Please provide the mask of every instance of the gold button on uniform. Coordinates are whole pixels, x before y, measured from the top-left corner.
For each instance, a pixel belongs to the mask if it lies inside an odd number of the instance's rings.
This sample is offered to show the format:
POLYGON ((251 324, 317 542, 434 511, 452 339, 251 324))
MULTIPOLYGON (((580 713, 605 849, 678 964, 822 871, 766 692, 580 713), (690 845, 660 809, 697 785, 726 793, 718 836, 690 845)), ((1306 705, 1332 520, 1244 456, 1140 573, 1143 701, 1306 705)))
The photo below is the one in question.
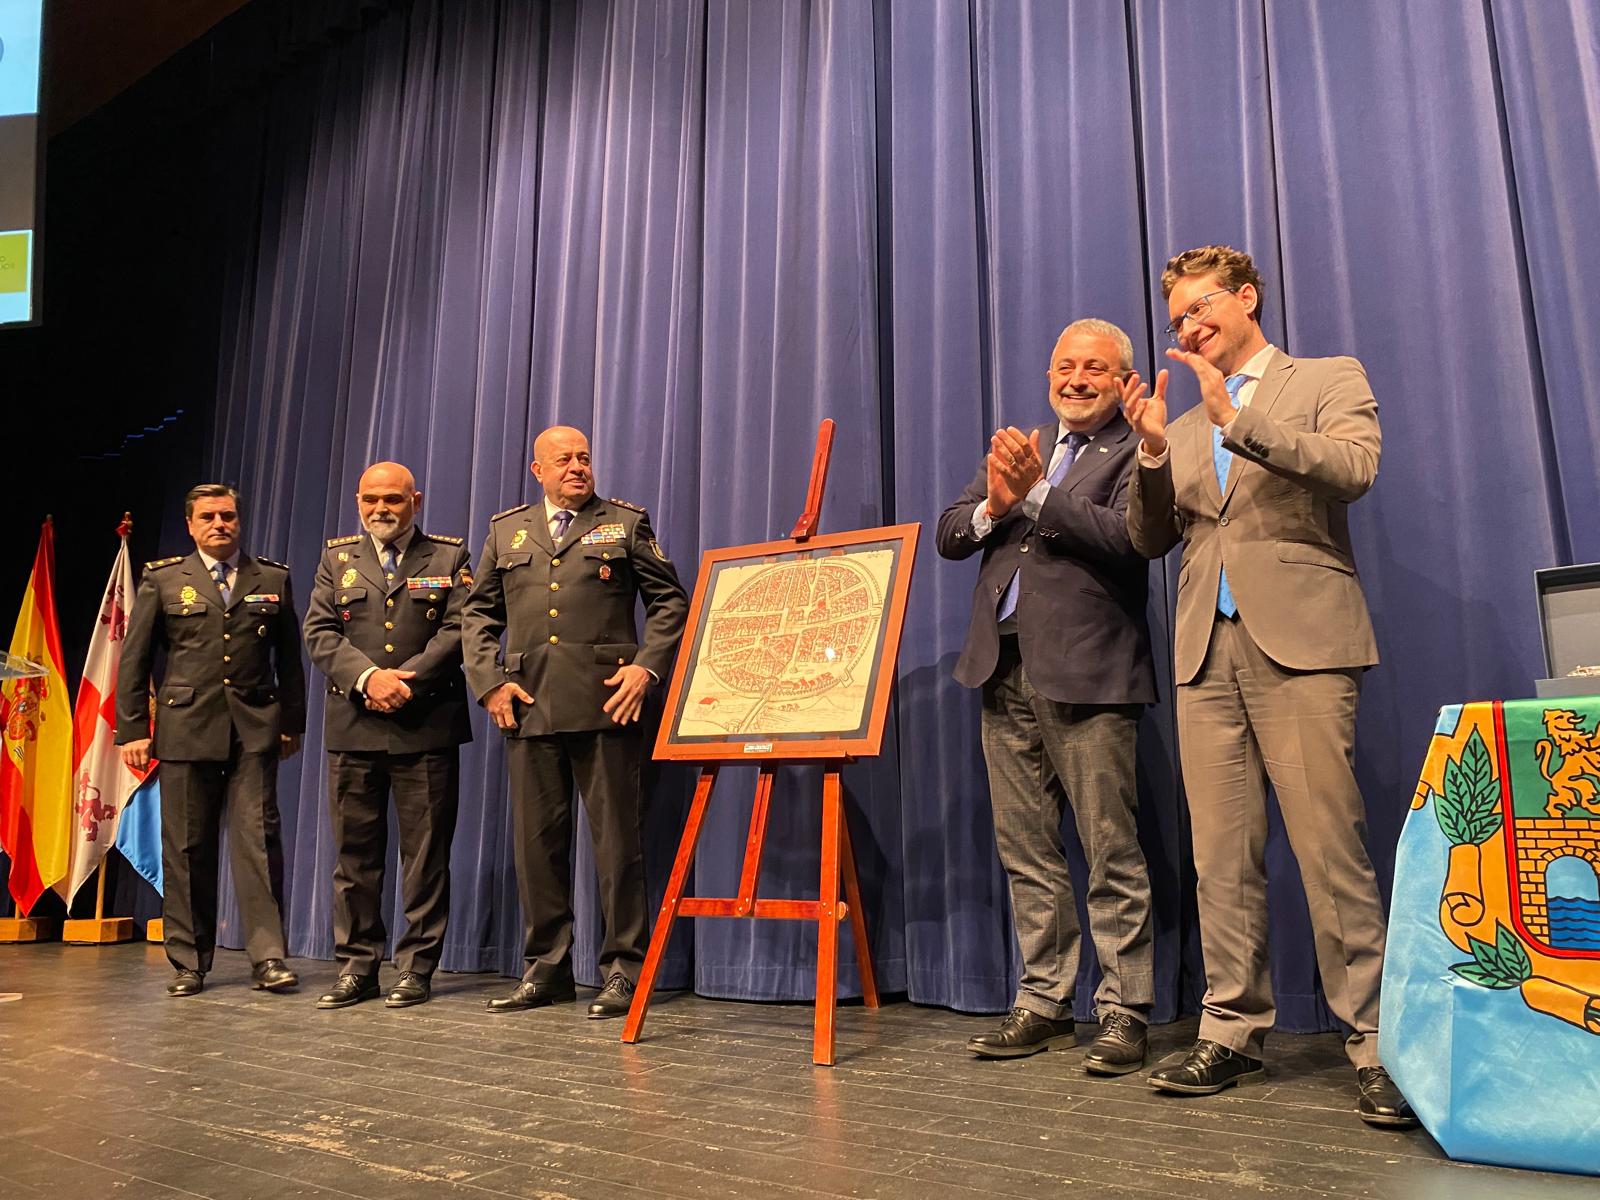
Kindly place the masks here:
POLYGON ((231 685, 231 679, 226 677, 222 681, 224 685, 231 685))
POLYGON ((558 582, 552 581, 549 586, 549 590, 553 592, 558 591, 560 586, 558 582))
POLYGON ((626 659, 619 657, 617 660, 618 665, 626 665, 626 659))
POLYGON ((227 641, 231 640, 231 634, 225 632, 223 635, 223 640, 227 641))
POLYGON ((387 621, 383 624, 386 630, 392 630, 394 627, 394 623, 391 621, 387 621))
POLYGON ((231 663, 231 656, 224 654, 223 659, 224 663, 231 663))
POLYGON ((1028 553, 1030 548, 1027 544, 1020 547, 1020 553, 1028 553))
POLYGON ((385 644, 384 650, 388 653, 393 653, 395 648, 392 644, 385 644))
POLYGON ((390 608, 394 607, 395 603, 394 599, 391 598, 386 600, 386 606, 390 608))
POLYGON ((549 617, 557 617, 559 613, 558 609, 552 607, 549 611, 549 617))
POLYGON ((557 566, 561 565, 562 560, 558 557, 554 557, 552 560, 552 566, 557 566))
POLYGON ((559 643, 559 638, 555 635, 551 635, 549 638, 549 643, 554 645, 559 643))

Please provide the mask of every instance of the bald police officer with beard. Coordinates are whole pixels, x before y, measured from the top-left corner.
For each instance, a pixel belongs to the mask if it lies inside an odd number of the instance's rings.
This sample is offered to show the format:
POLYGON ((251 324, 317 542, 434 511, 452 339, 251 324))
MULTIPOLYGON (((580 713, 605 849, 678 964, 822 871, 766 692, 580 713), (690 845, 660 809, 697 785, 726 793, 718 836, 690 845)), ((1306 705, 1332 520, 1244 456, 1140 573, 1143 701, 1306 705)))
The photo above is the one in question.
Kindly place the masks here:
POLYGON ((341 1009, 377 996, 386 932, 382 914, 388 799, 393 796, 399 835, 402 902, 407 927, 393 951, 399 976, 385 998, 390 1008, 426 1003, 443 945, 450 898, 449 862, 458 809, 460 744, 472 740, 460 653, 460 617, 471 575, 463 539, 425 533, 414 525, 424 499, 410 471, 398 463, 380 462, 366 468, 355 495, 364 532, 327 541, 308 605, 304 636, 312 662, 326 676, 325 741, 329 756, 329 805, 336 850, 333 919, 339 978, 318 1001, 319 1009, 341 1009))
POLYGON ((468 684, 506 737, 525 940, 524 980, 508 995, 488 1002, 490 1012, 515 1011, 573 999, 570 855, 574 783, 583 798, 594 840, 605 932, 598 963, 604 986, 589 1008, 590 1018, 621 1016, 627 1011, 647 946, 648 923, 640 829, 640 771, 644 741, 636 723, 649 684, 667 676, 686 619, 687 597, 642 508, 595 496, 588 439, 577 429, 556 426, 538 435, 531 470, 544 489, 543 501, 494 516, 462 623, 468 684), (643 638, 635 628, 636 599, 646 606, 643 638))

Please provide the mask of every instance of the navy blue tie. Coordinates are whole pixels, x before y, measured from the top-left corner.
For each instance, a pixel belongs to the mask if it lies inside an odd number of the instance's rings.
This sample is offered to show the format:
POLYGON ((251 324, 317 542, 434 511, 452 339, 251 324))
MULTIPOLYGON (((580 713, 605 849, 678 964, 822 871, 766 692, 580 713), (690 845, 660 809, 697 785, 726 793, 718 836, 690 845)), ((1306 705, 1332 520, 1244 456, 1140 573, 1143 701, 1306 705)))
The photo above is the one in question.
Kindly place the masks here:
POLYGON ((231 596, 231 589, 225 584, 229 567, 226 562, 218 561, 213 566, 212 573, 223 602, 224 608, 228 606, 231 596))
MULTIPOLYGON (((1066 449, 1047 477, 1051 487, 1059 486, 1076 458, 1088 441, 1088 436, 1072 431, 1063 439, 1066 449)), ((1013 575, 1002 597, 997 613, 997 621, 1005 621, 1015 613, 1020 593, 1020 567, 1013 575)))
POLYGON ((554 520, 557 524, 555 535, 555 541, 557 545, 564 539, 574 515, 570 510, 562 509, 555 514, 554 520))

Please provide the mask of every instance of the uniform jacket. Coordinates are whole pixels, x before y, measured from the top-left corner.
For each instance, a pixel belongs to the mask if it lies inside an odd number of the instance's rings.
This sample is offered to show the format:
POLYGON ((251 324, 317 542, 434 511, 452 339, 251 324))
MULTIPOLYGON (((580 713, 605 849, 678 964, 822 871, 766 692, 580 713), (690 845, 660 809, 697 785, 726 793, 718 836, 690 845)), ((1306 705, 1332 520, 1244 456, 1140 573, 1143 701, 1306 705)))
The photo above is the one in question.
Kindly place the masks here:
POLYGON ((364 533, 327 541, 310 595, 304 629, 308 657, 328 681, 323 737, 328 751, 412 753, 442 749, 471 741, 468 703, 461 668, 461 613, 472 578, 468 555, 461 538, 432 535, 415 530, 392 584, 386 581, 372 539, 364 533), (369 710, 355 686, 363 673, 373 667, 414 671, 411 699, 393 714, 369 710))
POLYGON ((1373 630, 1357 573, 1348 526, 1348 505, 1365 493, 1375 480, 1382 446, 1377 407, 1362 366, 1354 358, 1298 359, 1274 352, 1248 406, 1240 409, 1223 444, 1235 454, 1223 494, 1213 464, 1211 423, 1200 405, 1176 418, 1168 428, 1169 458, 1160 468, 1137 468, 1128 509, 1128 532, 1141 553, 1157 558, 1184 541, 1178 588, 1175 645, 1176 681, 1183 685, 1198 676, 1208 647, 1223 566, 1242 622, 1259 648, 1276 663, 1296 671, 1366 667, 1379 661, 1373 630))
POLYGON ((149 736, 148 688, 157 651, 164 652, 165 666, 156 695, 153 756, 176 761, 223 761, 229 759, 233 732, 246 752, 277 751, 281 734, 301 734, 305 728, 305 681, 288 566, 241 552, 230 603, 225 610, 215 582, 197 552, 146 564, 122 647, 118 678, 116 743, 123 744, 149 736))
POLYGON ((479 701, 498 684, 515 680, 535 701, 518 705, 519 723, 513 737, 610 728, 612 723, 602 706, 616 690, 603 684, 623 664, 636 663, 667 679, 687 615, 688 599, 672 564, 654 538, 646 511, 623 502, 593 497, 576 515, 559 550, 552 545, 543 504, 522 505, 493 517, 463 616, 463 647, 468 684, 479 701), (635 598, 643 599, 646 614, 642 641, 635 625, 635 598))
MULTIPOLYGON (((1103 704, 1153 703, 1156 697, 1146 613, 1149 566, 1129 540, 1124 514, 1136 440, 1121 414, 1115 414, 1046 496, 1037 521, 1028 519, 1019 505, 997 522, 981 542, 974 534, 971 518, 987 494, 987 472, 981 462, 975 480, 939 518, 936 547, 945 558, 962 559, 983 551, 967 637, 953 676, 969 688, 982 686, 994 672, 999 652, 997 607, 1013 574, 1021 570, 1017 612, 1019 648, 1029 682, 1043 697, 1062 703, 1103 704)), ((1060 427, 1054 422, 1039 428, 1041 447, 1054 444, 1060 427)))

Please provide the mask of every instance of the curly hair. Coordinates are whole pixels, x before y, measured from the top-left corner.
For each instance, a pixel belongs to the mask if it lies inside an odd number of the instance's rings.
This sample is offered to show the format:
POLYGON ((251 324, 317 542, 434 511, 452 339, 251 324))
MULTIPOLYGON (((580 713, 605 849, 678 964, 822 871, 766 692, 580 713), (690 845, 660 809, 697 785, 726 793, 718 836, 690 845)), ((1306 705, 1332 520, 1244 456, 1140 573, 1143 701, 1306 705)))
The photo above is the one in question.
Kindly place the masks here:
MULTIPOLYGON (((1162 298, 1168 298, 1181 278, 1213 274, 1228 291, 1236 291, 1246 284, 1254 285, 1259 295, 1262 289, 1262 279, 1250 256, 1229 246, 1214 244, 1190 249, 1173 256, 1166 265, 1161 277, 1162 298)), ((1252 317, 1259 320, 1259 303, 1252 317)))

